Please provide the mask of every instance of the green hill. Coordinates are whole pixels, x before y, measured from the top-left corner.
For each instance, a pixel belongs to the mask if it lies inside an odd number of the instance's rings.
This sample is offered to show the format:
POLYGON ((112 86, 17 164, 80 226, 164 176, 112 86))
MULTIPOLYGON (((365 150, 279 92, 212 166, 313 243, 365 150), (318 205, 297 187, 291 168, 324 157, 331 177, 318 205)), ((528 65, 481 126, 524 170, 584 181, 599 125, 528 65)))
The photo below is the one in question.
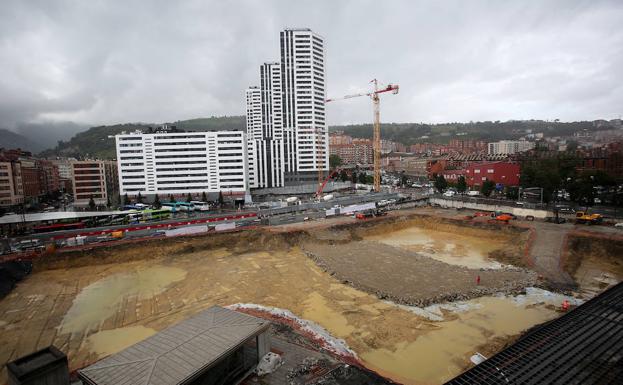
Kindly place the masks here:
MULTIPOLYGON (((523 121, 491 122, 450 123, 436 124, 402 123, 381 124, 382 138, 399 142, 408 145, 424 142, 445 143, 454 138, 473 139, 488 141, 494 141, 506 139, 513 140, 525 135, 530 131, 534 133, 543 133, 546 137, 574 135, 573 133, 584 129, 592 131, 610 129, 614 127, 607 125, 596 126, 592 121, 568 122, 550 122, 538 120, 523 121)), ((346 134, 359 138, 372 138, 373 132, 372 124, 360 124, 358 125, 330 126, 330 132, 342 131, 346 134)))
MULTIPOLYGON (((434 124, 408 123, 400 123, 382 124, 382 137, 408 145, 422 142, 445 143, 454 138, 494 141, 505 139, 515 139, 525 135, 529 132, 536 133, 542 132, 546 137, 561 136, 569 136, 578 131, 585 130, 594 131, 614 128, 602 120, 599 125, 589 121, 571 122, 550 122, 538 120, 525 121, 452 123, 434 124)), ((108 138, 123 131, 144 130, 158 125, 143 123, 131 123, 107 126, 92 127, 85 131, 77 134, 67 141, 59 141, 55 148, 45 151, 40 155, 47 156, 57 156, 81 158, 115 159, 115 147, 114 138, 108 138)), ((218 117, 202 118, 172 122, 180 129, 188 131, 204 131, 245 128, 245 116, 218 117)), ((330 126, 330 132, 341 131, 354 137, 361 138, 372 138, 372 124, 367 124, 352 125, 330 126)))
MULTIPOLYGON (((114 159, 116 155, 115 150, 115 142, 114 138, 108 138, 124 131, 131 131, 140 130, 144 132, 150 127, 155 127, 159 125, 155 124, 140 123, 130 123, 107 126, 92 127, 85 131, 77 134, 67 141, 59 141, 56 147, 42 152, 41 156, 49 157, 60 156, 64 157, 110 159, 114 159)), ((245 127, 245 116, 232 116, 230 117, 221 117, 201 118, 175 122, 170 124, 176 125, 178 129, 182 129, 188 131, 206 131, 230 129, 240 129, 245 127)))

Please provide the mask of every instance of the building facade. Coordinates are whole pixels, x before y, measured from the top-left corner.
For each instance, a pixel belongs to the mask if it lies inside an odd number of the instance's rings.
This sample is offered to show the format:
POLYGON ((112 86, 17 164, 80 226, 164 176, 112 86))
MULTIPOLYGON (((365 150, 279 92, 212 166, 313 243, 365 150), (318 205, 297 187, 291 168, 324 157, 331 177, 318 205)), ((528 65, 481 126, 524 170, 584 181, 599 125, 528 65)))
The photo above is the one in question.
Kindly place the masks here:
POLYGON ((24 196, 22 187, 21 172, 21 166, 19 162, 14 162, 4 161, 0 163, 0 206, 4 207, 8 207, 21 204, 24 202, 24 196))
POLYGON ((73 177, 72 182, 72 186, 74 201, 74 206, 83 208, 88 207, 92 198, 96 206, 106 206, 109 198, 107 190, 106 171, 106 163, 113 163, 109 161, 73 161, 71 164, 73 177))
POLYGON ((243 195, 247 190, 247 157, 246 134, 241 131, 228 130, 224 131, 201 132, 157 131, 153 133, 143 133, 139 132, 116 135, 116 143, 118 170, 119 190, 120 195, 128 194, 129 196, 158 194, 180 196, 213 192, 221 192, 225 195, 243 195))
POLYGON ((484 181, 489 180, 497 184, 501 184, 505 187, 509 187, 518 186, 520 181, 520 166, 518 163, 510 162, 494 162, 490 163, 484 163, 472 164, 465 168, 465 174, 466 182, 469 187, 474 187, 481 186, 484 181))
POLYGON ((507 155, 519 153, 533 149, 535 145, 534 142, 531 142, 523 140, 516 141, 502 140, 503 141, 488 143, 488 154, 503 154, 507 155))
POLYGON ((287 185, 316 182, 319 170, 327 171, 329 164, 328 132, 325 117, 326 88, 325 84, 324 39, 309 29, 286 29, 280 33, 280 63, 266 63, 260 66, 260 86, 248 88, 246 92, 247 110, 247 126, 249 153, 249 167, 254 169, 249 172, 249 187, 279 187, 287 185))

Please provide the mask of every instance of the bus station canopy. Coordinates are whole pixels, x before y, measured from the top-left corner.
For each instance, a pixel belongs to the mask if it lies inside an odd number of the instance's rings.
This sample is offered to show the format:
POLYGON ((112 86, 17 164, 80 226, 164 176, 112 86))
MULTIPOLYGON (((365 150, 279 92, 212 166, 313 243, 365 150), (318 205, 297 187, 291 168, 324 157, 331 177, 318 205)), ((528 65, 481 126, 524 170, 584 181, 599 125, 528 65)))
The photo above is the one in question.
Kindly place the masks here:
POLYGON ((94 212, 49 212, 39 213, 17 214, 3 215, 5 216, 0 217, 0 225, 4 225, 48 221, 55 221, 71 219, 78 219, 93 218, 113 215, 128 214, 128 211, 96 211, 94 212))

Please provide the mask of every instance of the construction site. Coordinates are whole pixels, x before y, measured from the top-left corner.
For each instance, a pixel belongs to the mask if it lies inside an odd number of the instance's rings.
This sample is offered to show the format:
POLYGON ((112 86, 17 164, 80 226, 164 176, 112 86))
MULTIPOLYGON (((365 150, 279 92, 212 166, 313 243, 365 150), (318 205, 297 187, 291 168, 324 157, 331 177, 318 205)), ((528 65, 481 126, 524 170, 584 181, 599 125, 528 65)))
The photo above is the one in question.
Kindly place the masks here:
MULTIPOLYGON (((614 228, 605 226, 582 227, 522 221, 509 224, 493 223, 464 211, 426 207, 392 211, 386 216, 365 220, 345 217, 202 236, 157 239, 47 255, 34 261, 34 271, 0 302, 0 362, 4 365, 0 383, 7 382, 5 363, 52 344, 68 355, 70 370, 80 369, 214 305, 226 306, 280 322, 273 315, 284 314, 317 327, 317 334, 331 339, 329 353, 333 360, 348 362, 394 382, 408 384, 437 384, 448 381, 473 365, 469 359, 476 352, 488 357, 517 339, 528 329, 561 316, 563 302, 576 306, 623 279, 622 238, 614 228)), ((325 351, 326 347, 309 344, 312 350, 325 351)), ((284 333, 299 342, 305 336, 284 333)))

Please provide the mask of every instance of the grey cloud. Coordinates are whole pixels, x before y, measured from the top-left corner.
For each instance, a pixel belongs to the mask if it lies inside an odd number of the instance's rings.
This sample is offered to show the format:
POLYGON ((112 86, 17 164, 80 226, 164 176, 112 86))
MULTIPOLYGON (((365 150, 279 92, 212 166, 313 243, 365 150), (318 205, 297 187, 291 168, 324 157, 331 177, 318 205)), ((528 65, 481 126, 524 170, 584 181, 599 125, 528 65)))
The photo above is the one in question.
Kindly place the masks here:
MULTIPOLYGON (((257 83, 258 67, 262 62, 278 60, 279 31, 286 26, 308 26, 326 38, 328 95, 336 96, 369 89, 369 79, 376 77, 385 82, 399 82, 402 93, 383 99, 382 120, 429 122, 534 118, 571 120, 619 117, 623 105, 621 83, 623 72, 623 33, 619 23, 623 16, 623 3, 616 1, 390 1, 188 1, 27 2, 10 0, 4 2, 0 21, 0 126, 14 127, 25 122, 66 121, 94 124, 140 121, 156 122, 205 116, 243 114, 244 108, 243 89, 257 83)), ((328 107, 329 124, 369 122, 371 115, 369 101, 362 99, 336 103, 328 107)))

